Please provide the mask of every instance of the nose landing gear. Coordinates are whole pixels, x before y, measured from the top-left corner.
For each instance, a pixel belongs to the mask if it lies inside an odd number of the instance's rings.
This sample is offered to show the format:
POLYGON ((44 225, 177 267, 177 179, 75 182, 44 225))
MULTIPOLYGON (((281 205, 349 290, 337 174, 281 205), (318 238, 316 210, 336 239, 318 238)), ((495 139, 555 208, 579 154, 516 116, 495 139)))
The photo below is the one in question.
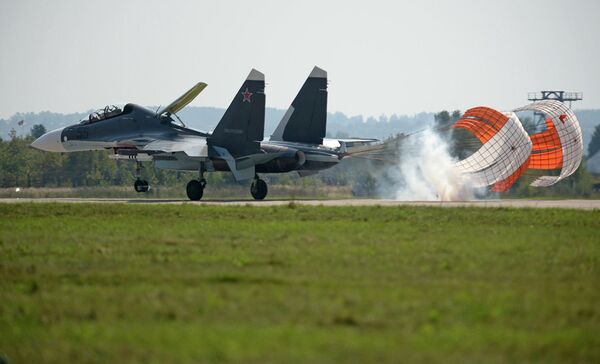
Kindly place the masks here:
POLYGON ((150 187, 147 181, 145 180, 137 179, 134 183, 134 187, 135 191, 139 193, 144 192, 148 192, 150 188, 150 187))
POLYGON ((135 191, 139 193, 144 192, 148 192, 150 188, 148 181, 144 180, 141 179, 141 171, 143 167, 142 166, 140 162, 136 162, 136 180, 134 183, 134 187, 135 191))
POLYGON ((268 188, 266 182, 258 177, 258 175, 255 175, 255 177, 251 185, 251 186, 250 190, 251 194, 255 200, 263 200, 266 196, 268 192, 268 188))

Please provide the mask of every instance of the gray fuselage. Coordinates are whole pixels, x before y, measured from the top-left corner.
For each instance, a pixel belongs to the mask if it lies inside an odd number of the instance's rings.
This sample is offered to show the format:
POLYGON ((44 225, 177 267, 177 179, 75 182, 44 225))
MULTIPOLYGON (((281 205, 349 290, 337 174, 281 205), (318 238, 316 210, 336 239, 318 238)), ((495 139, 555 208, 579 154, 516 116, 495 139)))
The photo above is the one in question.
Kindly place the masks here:
MULTIPOLYGON (((157 168, 191 171, 197 171, 203 162, 207 171, 230 171, 229 163, 214 149, 220 145, 214 143, 209 132, 203 132, 177 125, 169 115, 158 116, 152 110, 133 104, 128 104, 114 112, 94 113, 79 123, 51 132, 35 141, 32 145, 40 149, 63 152, 98 150, 112 150, 114 159, 130 159, 144 161, 153 161, 157 168), (182 141, 200 146, 195 153, 173 152, 153 147, 157 141, 177 143, 182 141)), ((261 141, 259 152, 238 158, 240 162, 254 165, 257 173, 282 173, 294 171, 318 171, 337 165, 343 156, 334 149, 319 145, 281 141, 261 141)))

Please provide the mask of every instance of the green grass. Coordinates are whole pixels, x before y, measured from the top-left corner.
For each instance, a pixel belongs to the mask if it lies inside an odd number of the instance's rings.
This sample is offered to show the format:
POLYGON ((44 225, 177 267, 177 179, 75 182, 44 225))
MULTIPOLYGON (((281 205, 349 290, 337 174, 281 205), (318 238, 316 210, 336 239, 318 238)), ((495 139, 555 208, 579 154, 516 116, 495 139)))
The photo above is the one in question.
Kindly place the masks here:
POLYGON ((282 362, 487 362, 600 362, 600 211, 405 207, 313 207, 305 206, 261 207, 21 203, 0 205, 0 353, 12 363, 120 362, 282 362))

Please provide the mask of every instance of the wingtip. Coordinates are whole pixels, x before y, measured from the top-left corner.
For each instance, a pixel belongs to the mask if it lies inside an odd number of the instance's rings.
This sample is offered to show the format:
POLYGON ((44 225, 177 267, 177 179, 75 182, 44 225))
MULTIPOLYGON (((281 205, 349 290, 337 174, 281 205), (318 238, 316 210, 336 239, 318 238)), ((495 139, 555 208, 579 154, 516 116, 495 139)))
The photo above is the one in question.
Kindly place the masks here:
POLYGON ((264 81, 265 79, 265 75, 261 72, 253 68, 249 74, 247 78, 247 80, 254 81, 264 81))
POLYGON ((309 76, 309 77, 316 78, 327 78, 327 72, 317 66, 314 66, 314 67, 309 76))

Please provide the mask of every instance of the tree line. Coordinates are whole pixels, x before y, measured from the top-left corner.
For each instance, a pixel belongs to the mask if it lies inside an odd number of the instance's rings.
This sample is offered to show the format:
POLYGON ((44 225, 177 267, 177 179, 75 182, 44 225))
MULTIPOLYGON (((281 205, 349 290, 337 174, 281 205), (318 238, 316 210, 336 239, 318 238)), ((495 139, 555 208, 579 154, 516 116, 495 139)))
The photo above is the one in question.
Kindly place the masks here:
MULTIPOLYGON (((47 153, 29 147, 31 142, 46 132, 46 128, 40 124, 35 124, 27 136, 19 136, 12 130, 7 140, 0 140, 0 187, 80 187, 103 186, 131 186, 135 178, 135 163, 125 160, 112 160, 107 151, 97 151, 70 153, 47 153)), ((338 166, 302 180, 301 184, 319 186, 351 186, 353 193, 360 196, 377 196, 379 189, 378 176, 382 175, 381 171, 390 167, 390 160, 374 160, 357 158, 346 160, 338 166)), ((586 196, 592 193, 595 178, 585 169, 585 160, 575 174, 551 188, 535 188, 528 185, 540 171, 529 172, 514 185, 509 192, 508 196, 539 196, 556 194, 575 196, 586 196)), ((456 110, 452 112, 445 111, 435 114, 434 127, 439 128, 438 132, 449 140, 451 154, 458 159, 464 158, 477 149, 476 144, 463 142, 469 138, 474 138, 466 131, 440 127, 453 124, 461 115, 460 111, 456 110)), ((143 163, 147 167, 142 170, 142 177, 153 185, 164 186, 183 185, 193 178, 197 178, 197 173, 163 170, 155 168, 149 163, 143 163)), ((209 185, 224 186, 238 184, 229 173, 209 173, 206 175, 209 185)), ((269 175, 270 183, 285 185, 291 185, 300 183, 296 174, 269 175)), ((589 156, 600 150, 600 124, 595 130, 588 148, 589 156)), ((402 139, 402 134, 390 137, 390 139, 402 139)))

